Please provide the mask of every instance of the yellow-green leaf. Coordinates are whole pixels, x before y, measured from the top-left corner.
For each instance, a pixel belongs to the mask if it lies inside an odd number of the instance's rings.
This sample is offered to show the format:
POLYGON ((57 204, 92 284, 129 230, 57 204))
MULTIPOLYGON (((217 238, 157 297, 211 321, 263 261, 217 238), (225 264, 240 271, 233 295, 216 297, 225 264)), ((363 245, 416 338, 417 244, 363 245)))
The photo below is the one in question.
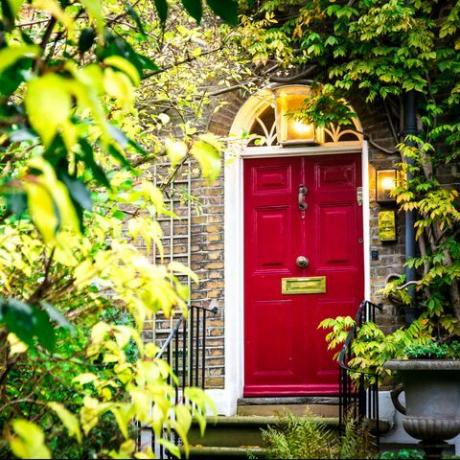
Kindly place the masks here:
POLYGON ((62 229, 70 230, 75 233, 79 233, 79 224, 75 209, 70 198, 69 192, 62 182, 58 181, 55 173, 51 165, 41 158, 35 158, 29 161, 28 166, 33 169, 41 171, 41 175, 30 175, 25 177, 24 182, 24 188, 28 197, 28 208, 34 223, 37 227, 42 235, 46 243, 52 243, 55 239, 58 226, 62 229))
POLYGON ((7 0, 11 10, 13 16, 16 16, 22 6, 22 5, 24 2, 24 0, 7 0))
POLYGON ((56 232, 58 225, 58 219, 55 213, 55 209, 52 197, 50 193, 44 185, 36 182, 27 181, 24 186, 28 199, 28 211, 33 221, 46 243, 50 243, 54 241, 56 232))
POLYGON ((69 31, 69 32, 73 32, 74 26, 74 22, 71 16, 64 12, 59 3, 55 0, 33 0, 32 6, 35 8, 49 13, 65 26, 69 31))
POLYGON ((27 459, 50 459, 52 454, 44 442, 44 434, 41 428, 34 423, 21 419, 17 419, 12 421, 12 426, 15 436, 12 436, 9 440, 10 448, 16 457, 27 459))
POLYGON ((130 77, 134 85, 138 86, 140 83, 140 77, 138 72, 134 65, 127 60, 120 56, 114 55, 108 57, 104 60, 104 64, 115 68, 123 72, 130 77))
POLYGON ((94 325, 91 331, 91 338, 92 342, 97 343, 101 343, 104 339, 105 338, 107 333, 111 330, 111 326, 106 323, 102 322, 99 322, 95 325, 94 325))
POLYGON ((117 100, 122 107, 129 109, 133 105, 135 97, 134 88, 129 77, 124 72, 115 71, 111 68, 106 68, 104 74, 104 87, 107 94, 117 100))
POLYGON ((168 264, 168 266, 169 270, 176 273, 189 276, 195 283, 198 283, 199 281, 198 275, 194 272, 187 266, 177 261, 173 261, 168 264))
POLYGON ((166 139, 165 142, 166 152, 171 162, 172 166, 177 165, 187 154, 187 146, 184 142, 180 141, 176 141, 172 139, 166 139))
POLYGON ((111 408, 111 412, 112 412, 117 422, 119 428, 123 436, 124 436, 127 440, 129 436, 128 431, 128 426, 132 418, 133 414, 133 406, 130 404, 120 404, 116 407, 111 408))
POLYGON ((81 0, 81 2, 85 8, 89 16, 94 22, 96 26, 97 31, 100 36, 102 36, 104 31, 105 23, 104 15, 102 7, 102 2, 99 0, 81 0))
POLYGON ((58 130, 69 117, 71 109, 71 97, 66 82, 63 78, 53 74, 47 74, 42 77, 33 80, 29 83, 25 99, 25 103, 30 122, 32 126, 42 138, 45 145, 49 145, 55 136, 58 130))
POLYGON ((97 381, 98 379, 96 375, 92 373, 84 373, 79 375, 71 381, 79 384, 82 385, 92 382, 97 381))
POLYGON ((56 414, 59 418, 67 430, 69 434, 69 436, 77 438, 78 443, 82 443, 82 436, 79 422, 76 416, 66 409, 62 404, 55 402, 51 402, 47 404, 56 414))
POLYGON ((118 459, 125 459, 132 458, 132 455, 136 447, 135 442, 134 440, 129 439, 123 443, 118 451, 112 450, 109 454, 111 458, 118 459))
POLYGON ((221 154, 222 146, 216 137, 210 134, 208 134, 200 137, 193 145, 191 151, 192 155, 196 158, 201 168, 203 177, 209 182, 215 181, 219 175, 221 170, 221 154))
POLYGON ((40 50, 39 46, 29 45, 23 45, 19 46, 11 46, 4 48, 0 50, 0 72, 2 72, 7 68, 12 65, 17 61, 22 58, 27 57, 35 57, 39 54, 40 50))

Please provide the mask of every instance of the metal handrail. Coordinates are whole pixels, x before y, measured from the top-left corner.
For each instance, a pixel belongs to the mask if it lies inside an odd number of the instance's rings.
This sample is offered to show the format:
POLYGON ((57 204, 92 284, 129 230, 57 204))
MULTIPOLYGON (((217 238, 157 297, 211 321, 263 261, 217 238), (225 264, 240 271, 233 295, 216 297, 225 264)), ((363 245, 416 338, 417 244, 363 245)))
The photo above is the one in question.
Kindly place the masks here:
MULTIPOLYGON (((187 315, 181 315, 170 332, 156 355, 156 359, 163 359, 168 363, 177 379, 175 381, 169 376, 169 383, 175 387, 173 403, 178 404, 184 402, 184 394, 186 386, 192 386, 205 388, 206 370, 206 344, 207 330, 206 323, 207 313, 217 314, 218 310, 217 301, 212 301, 209 307, 190 305, 187 310, 187 315)), ((169 451, 165 449, 163 445, 158 443, 152 430, 149 429, 151 449, 160 460, 173 458, 169 451)), ((164 429, 164 437, 176 445, 180 444, 178 437, 164 429)), ((139 426, 138 442, 141 446, 142 427, 139 426)))
MULTIPOLYGON (((352 328, 348 333, 338 357, 338 363, 341 368, 350 372, 366 375, 376 376, 377 374, 372 372, 368 372, 351 368, 345 363, 347 355, 350 355, 352 342, 356 337, 359 327, 361 327, 363 323, 362 319, 364 315, 370 308, 374 309, 383 310, 383 306, 381 303, 375 304, 367 300, 363 300, 360 304, 354 319, 354 324, 352 328)), ((369 321, 374 321, 375 318, 373 318, 369 321)), ((367 322, 370 320, 366 320, 363 322, 367 322)))
POLYGON ((365 418, 372 420, 375 424, 374 429, 377 445, 379 444, 380 431, 379 426, 378 374, 351 368, 348 363, 352 356, 352 347, 353 341, 356 337, 359 329, 364 323, 371 321, 375 321, 375 311, 384 309, 381 304, 376 304, 364 299, 360 304, 354 319, 354 325, 348 333, 339 355, 338 361, 339 367, 339 417, 340 425, 343 429, 347 418, 351 416, 357 420, 365 418), (374 383, 366 387, 365 382, 365 376, 371 376, 375 379, 374 383), (359 381, 357 383, 351 379, 351 374, 359 374, 359 381))
MULTIPOLYGON (((157 359, 161 358, 162 356, 171 344, 175 337, 178 333, 185 319, 184 315, 181 315, 176 324, 174 328, 173 328, 162 346, 156 356, 157 359)), ((217 301, 212 301, 210 307, 194 306, 188 308, 188 315, 190 315, 192 308, 199 309, 213 314, 217 314, 218 310, 217 301)))

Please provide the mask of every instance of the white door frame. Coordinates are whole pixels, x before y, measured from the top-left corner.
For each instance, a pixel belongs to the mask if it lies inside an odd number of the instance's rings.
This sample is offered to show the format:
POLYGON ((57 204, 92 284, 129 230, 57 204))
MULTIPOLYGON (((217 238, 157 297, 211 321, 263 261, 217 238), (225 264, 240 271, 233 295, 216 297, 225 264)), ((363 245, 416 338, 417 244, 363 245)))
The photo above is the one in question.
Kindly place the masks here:
POLYGON ((349 153, 361 153, 363 204, 363 242, 364 264, 364 294, 366 299, 370 299, 370 263, 369 256, 370 252, 369 203, 369 158, 367 141, 357 144, 337 147, 308 147, 282 148, 278 147, 262 148, 248 148, 237 155, 233 152, 226 153, 226 162, 224 184, 224 262, 225 266, 224 271, 225 289, 224 287, 225 385, 224 389, 207 390, 208 394, 213 398, 220 415, 235 415, 238 399, 243 397, 244 375, 244 232, 243 211, 244 207, 243 162, 245 158, 270 158, 282 156, 298 156, 337 155, 349 153))
POLYGON ((362 153, 362 184, 363 200, 362 204, 363 214, 364 284, 365 298, 370 299, 370 273, 369 180, 368 143, 364 141, 341 146, 325 147, 296 147, 292 148, 274 147, 266 147, 248 148, 235 155, 235 152, 227 152, 224 182, 224 281, 225 285, 224 294, 225 388, 218 390, 208 390, 209 395, 213 398, 220 415, 235 415, 237 406, 237 400, 243 396, 244 376, 244 230, 243 211, 244 207, 243 162, 245 158, 267 158, 285 156, 300 156, 337 155, 351 153, 362 153))

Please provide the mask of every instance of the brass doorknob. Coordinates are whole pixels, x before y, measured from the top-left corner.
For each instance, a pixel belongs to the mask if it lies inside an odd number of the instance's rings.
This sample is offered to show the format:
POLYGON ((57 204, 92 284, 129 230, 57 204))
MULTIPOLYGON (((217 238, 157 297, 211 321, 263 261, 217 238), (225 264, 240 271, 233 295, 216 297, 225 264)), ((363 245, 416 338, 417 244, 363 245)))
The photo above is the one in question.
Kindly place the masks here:
POLYGON ((309 263, 309 259, 307 257, 303 256, 298 256, 296 260, 296 265, 300 268, 304 268, 308 267, 309 263))

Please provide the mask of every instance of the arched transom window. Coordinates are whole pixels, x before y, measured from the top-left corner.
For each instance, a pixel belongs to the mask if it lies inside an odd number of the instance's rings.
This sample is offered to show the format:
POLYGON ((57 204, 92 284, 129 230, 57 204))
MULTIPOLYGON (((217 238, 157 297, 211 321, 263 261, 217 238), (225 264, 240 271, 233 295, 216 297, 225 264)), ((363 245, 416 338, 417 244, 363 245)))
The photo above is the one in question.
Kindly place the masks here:
MULTIPOLYGON (((284 87, 268 88, 262 90, 249 98, 239 111, 232 126, 231 133, 236 136, 243 136, 247 141, 246 146, 250 148, 287 146, 294 143, 284 142, 280 132, 280 112, 278 96, 285 87, 291 90, 307 90, 307 95, 309 86, 299 85, 289 85, 284 87)), ((338 125, 331 123, 322 129, 316 128, 315 144, 327 147, 353 145, 363 142, 362 129, 358 119, 354 119, 347 125, 338 125)), ((296 139, 295 144, 299 145, 303 142, 296 139)))

